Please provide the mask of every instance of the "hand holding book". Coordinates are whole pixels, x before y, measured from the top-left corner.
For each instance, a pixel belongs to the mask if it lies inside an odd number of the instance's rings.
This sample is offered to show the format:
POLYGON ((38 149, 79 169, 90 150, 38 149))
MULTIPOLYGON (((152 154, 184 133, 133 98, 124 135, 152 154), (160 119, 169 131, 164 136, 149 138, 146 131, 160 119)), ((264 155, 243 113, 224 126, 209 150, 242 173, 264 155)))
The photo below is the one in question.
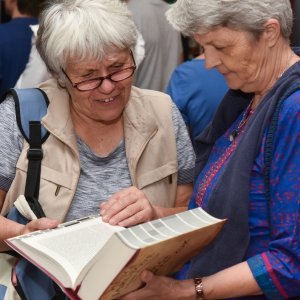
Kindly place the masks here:
POLYGON ((39 231, 7 240, 7 244, 45 272, 60 285, 67 295, 72 299, 80 298, 85 300, 100 299, 115 299, 141 286, 140 273, 146 269, 158 275, 168 275, 178 270, 182 264, 188 260, 214 239, 217 234, 221 229, 225 221, 214 218, 199 208, 148 222, 128 228, 110 225, 102 221, 101 216, 90 217, 62 224, 57 228, 44 231, 39 231))

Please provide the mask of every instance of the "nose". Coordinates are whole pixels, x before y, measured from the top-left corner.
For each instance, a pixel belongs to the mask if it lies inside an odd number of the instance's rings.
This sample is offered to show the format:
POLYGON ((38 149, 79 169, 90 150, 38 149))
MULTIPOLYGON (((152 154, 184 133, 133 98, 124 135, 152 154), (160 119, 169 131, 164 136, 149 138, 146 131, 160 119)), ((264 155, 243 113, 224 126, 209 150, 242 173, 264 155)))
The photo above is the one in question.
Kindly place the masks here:
POLYGON ((111 81, 111 80, 107 78, 103 80, 101 85, 96 89, 102 91, 100 92, 106 94, 110 94, 114 89, 116 85, 116 82, 111 81))
POLYGON ((205 66, 208 70, 216 67, 220 65, 221 63, 221 62, 220 58, 216 50, 210 49, 212 50, 205 51, 205 66))

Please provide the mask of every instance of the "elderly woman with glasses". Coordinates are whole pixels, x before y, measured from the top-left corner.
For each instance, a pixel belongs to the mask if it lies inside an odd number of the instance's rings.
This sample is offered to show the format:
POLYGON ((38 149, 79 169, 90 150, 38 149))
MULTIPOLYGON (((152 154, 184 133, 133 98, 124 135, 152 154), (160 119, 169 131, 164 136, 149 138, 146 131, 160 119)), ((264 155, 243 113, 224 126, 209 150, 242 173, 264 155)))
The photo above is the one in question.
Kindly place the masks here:
POLYGON ((126 5, 117 0, 56 0, 51 2, 41 15, 37 39, 37 49, 54 78, 39 85, 49 98, 48 112, 41 122, 50 134, 43 145, 44 157, 42 162, 39 200, 47 218, 34 220, 25 225, 21 225, 4 218, 25 185, 26 170, 15 167, 26 164, 27 143, 23 139, 16 122, 14 102, 10 95, 0 104, 0 208, 2 208, 0 220, 0 230, 1 249, 5 249, 4 239, 38 229, 54 227, 60 222, 100 213, 106 222, 126 226, 135 224, 185 210, 192 191, 194 160, 194 152, 181 115, 168 96, 159 92, 139 89, 131 85, 136 67, 133 50, 136 42, 137 32, 126 5))

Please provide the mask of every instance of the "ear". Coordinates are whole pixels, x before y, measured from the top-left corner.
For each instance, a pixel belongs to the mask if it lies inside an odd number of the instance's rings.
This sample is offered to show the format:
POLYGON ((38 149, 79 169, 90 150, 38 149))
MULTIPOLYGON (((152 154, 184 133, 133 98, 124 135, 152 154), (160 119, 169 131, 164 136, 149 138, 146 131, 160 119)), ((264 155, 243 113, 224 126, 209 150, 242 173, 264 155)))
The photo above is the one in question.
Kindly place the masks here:
POLYGON ((281 33, 279 21, 275 19, 269 19, 265 24, 264 26, 265 28, 264 34, 266 39, 267 44, 268 42, 269 47, 273 47, 277 42, 280 37, 281 33))

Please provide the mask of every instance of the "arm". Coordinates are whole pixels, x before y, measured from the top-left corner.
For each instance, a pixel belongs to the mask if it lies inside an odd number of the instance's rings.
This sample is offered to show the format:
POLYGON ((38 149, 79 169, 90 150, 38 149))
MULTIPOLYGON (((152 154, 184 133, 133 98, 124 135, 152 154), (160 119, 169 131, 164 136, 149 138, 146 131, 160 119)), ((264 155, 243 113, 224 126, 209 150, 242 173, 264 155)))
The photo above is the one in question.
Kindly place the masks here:
MULTIPOLYGON (((33 231, 56 227, 59 223, 57 221, 44 218, 37 220, 32 221, 26 225, 19 224, 0 215, 0 252, 3 251, 9 250, 9 248, 4 241, 6 239, 23 234, 33 231)), ((6 194, 6 191, 0 189, 0 208, 2 208, 6 194)))
POLYGON ((193 189, 193 184, 191 183, 189 184, 183 184, 178 186, 177 189, 177 193, 176 198, 175 207, 169 208, 154 206, 154 218, 160 218, 177 213, 181 212, 187 209, 188 203, 192 193, 193 189))
POLYGON ((192 193, 193 187, 193 180, 195 157, 189 135, 179 111, 174 103, 172 103, 172 118, 176 140, 176 147, 178 167, 178 175, 176 197, 174 207, 167 208, 159 206, 152 206, 144 193, 135 187, 131 187, 123 190, 113 195, 106 203, 102 203, 100 207, 103 220, 114 225, 129 226, 183 211, 187 208, 188 202, 192 193))
MULTIPOLYGON (((58 221, 52 220, 45 218, 34 220, 25 225, 20 224, 6 218, 0 215, 0 251, 6 251, 10 249, 3 240, 37 230, 41 230, 50 228, 54 228, 58 225, 58 221)), ((0 209, 2 208, 6 195, 6 191, 0 189, 0 209)))
MULTIPOLYGON (((203 287, 205 299, 221 299, 244 296, 247 295, 258 295, 262 293, 253 276, 246 262, 244 262, 210 276, 203 278, 203 287)), ((193 280, 191 279, 179 281, 171 278, 160 276, 154 276, 150 271, 144 271, 141 275, 141 279, 146 284, 144 288, 131 293, 122 298, 122 300, 154 299, 191 300, 195 300, 196 298, 195 286, 193 280)))
POLYGON ((45 218, 43 218, 31 221, 28 224, 24 225, 17 223, 2 216, 0 216, 0 229, 1 227, 0 236, 0 252, 10 250, 10 249, 6 244, 4 241, 6 239, 38 230, 43 230, 57 227, 59 223, 58 221, 45 218))
POLYGON ((0 211, 1 211, 3 206, 6 194, 6 191, 5 191, 1 189, 0 190, 0 211))
POLYGON ((269 230, 269 241, 268 248, 263 252, 248 259, 248 263, 255 278, 262 289, 269 299, 296 297, 300 296, 300 258, 299 254, 300 240, 300 201, 300 185, 299 181, 300 175, 300 163, 299 159, 300 149, 299 141, 300 135, 300 91, 298 91, 284 101, 280 112, 278 124, 274 141, 273 159, 271 169, 270 179, 271 201, 268 207, 269 213, 269 217, 265 225, 269 230))

